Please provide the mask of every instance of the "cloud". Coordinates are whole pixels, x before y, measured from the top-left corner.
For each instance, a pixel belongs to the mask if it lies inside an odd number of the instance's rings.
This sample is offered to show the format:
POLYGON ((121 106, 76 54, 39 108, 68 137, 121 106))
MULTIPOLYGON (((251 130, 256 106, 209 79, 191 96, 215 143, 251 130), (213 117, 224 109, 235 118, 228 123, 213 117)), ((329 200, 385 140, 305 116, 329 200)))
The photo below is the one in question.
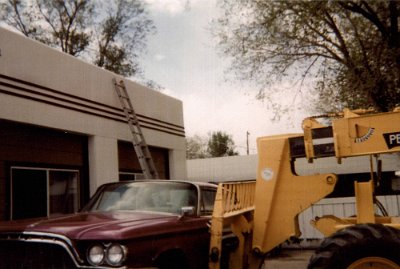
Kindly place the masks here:
POLYGON ((165 59, 167 57, 165 55, 161 54, 156 54, 153 56, 156 61, 161 61, 165 59))
POLYGON ((195 135, 199 135, 205 137, 210 133, 216 131, 223 131, 232 136, 238 151, 242 154, 246 154, 246 133, 250 132, 249 143, 250 153, 256 153, 256 139, 263 136, 287 133, 296 133, 301 132, 301 122, 305 114, 297 110, 289 111, 283 117, 282 121, 278 122, 271 121, 272 113, 265 104, 256 100, 251 96, 246 95, 240 90, 219 89, 209 94, 200 94, 198 89, 177 95, 176 92, 167 89, 164 93, 175 97, 183 101, 184 116, 186 135, 190 137, 195 135))
POLYGON ((202 0, 145 0, 151 10, 160 13, 165 13, 171 15, 176 15, 188 10, 195 9, 208 9, 215 6, 216 0, 206 0, 208 1, 202 0))
POLYGON ((189 8, 189 5, 190 1, 188 0, 145 0, 149 5, 150 9, 157 11, 155 12, 168 13, 174 15, 182 12, 189 8))
POLYGON ((276 102, 290 105, 291 109, 284 114, 280 122, 272 122, 273 113, 267 105, 255 99, 256 89, 236 83, 225 83, 224 72, 228 64, 227 59, 220 58, 215 49, 212 38, 207 29, 209 22, 217 12, 216 5, 216 0, 146 0, 158 30, 157 35, 150 40, 148 56, 144 62, 147 77, 157 82, 164 87, 163 93, 183 101, 184 123, 187 137, 196 135, 205 136, 214 131, 223 131, 232 136, 238 151, 242 154, 246 154, 246 133, 250 131, 250 153, 255 153, 256 143, 256 138, 262 136, 301 131, 301 123, 305 114, 294 106, 302 100, 286 90, 289 86, 285 84, 276 86, 276 102))

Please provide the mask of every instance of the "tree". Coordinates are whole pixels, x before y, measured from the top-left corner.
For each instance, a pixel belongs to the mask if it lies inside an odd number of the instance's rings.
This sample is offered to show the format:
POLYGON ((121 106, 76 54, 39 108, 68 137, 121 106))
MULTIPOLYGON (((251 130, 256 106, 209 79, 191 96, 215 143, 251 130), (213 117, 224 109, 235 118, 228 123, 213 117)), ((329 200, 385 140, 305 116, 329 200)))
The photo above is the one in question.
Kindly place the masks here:
POLYGON ((88 26, 91 15, 93 11, 93 6, 87 1, 62 1, 42 0, 32 1, 8 0, 0 4, 1 8, 6 10, 5 16, 1 18, 26 36, 37 40, 53 47, 59 48, 64 52, 76 56, 88 46, 90 37, 90 33, 86 30, 88 26))
POLYGON ((38 0, 34 1, 8 0, 0 0, 0 7, 4 11, 0 19, 16 29, 26 36, 37 40, 55 48, 59 48, 64 52, 76 56, 89 57, 93 63, 99 66, 125 76, 133 75, 140 73, 140 68, 137 60, 139 56, 145 49, 147 35, 151 33, 154 29, 152 22, 148 19, 144 4, 137 0, 130 1, 126 0, 111 1, 77 0, 38 0))
POLYGON ((207 151, 207 142, 206 138, 204 138, 198 135, 194 135, 196 136, 186 138, 186 158, 189 159, 201 159, 209 157, 207 151))
POLYGON ((208 142, 208 146, 207 151, 211 157, 215 157, 232 156, 238 155, 238 152, 235 151, 235 145, 233 140, 231 136, 223 132, 219 131, 212 133, 210 138, 208 142))
POLYGON ((108 8, 107 16, 101 25, 102 30, 98 42, 98 53, 95 60, 95 64, 102 67, 119 74, 128 75, 136 74, 141 72, 138 61, 140 54, 145 47, 147 35, 152 28, 152 22, 148 19, 142 2, 127 0, 117 0, 116 5, 108 8))
POLYGON ((291 87, 300 91, 306 80, 311 80, 320 104, 319 109, 323 110, 364 107, 373 107, 382 111, 387 111, 400 104, 400 1, 383 0, 371 1, 356 0, 348 1, 314 1, 310 0, 298 1, 227 0, 221 0, 221 6, 224 11, 223 16, 213 24, 222 53, 232 58, 231 70, 238 78, 256 83, 260 88, 258 98, 270 100, 274 90, 272 83, 288 81, 293 76, 297 87, 291 87))

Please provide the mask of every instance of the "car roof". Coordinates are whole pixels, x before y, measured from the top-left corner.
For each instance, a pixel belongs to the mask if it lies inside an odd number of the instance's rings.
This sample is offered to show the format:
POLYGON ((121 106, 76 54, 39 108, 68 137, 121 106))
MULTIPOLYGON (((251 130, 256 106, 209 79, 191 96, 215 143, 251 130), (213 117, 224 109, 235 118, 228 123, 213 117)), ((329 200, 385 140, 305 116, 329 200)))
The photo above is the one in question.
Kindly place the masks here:
POLYGON ((181 180, 160 179, 144 179, 142 180, 136 180, 124 181, 112 182, 104 184, 105 185, 114 185, 114 184, 118 185, 120 184, 121 185, 133 183, 148 182, 160 182, 164 183, 168 182, 175 183, 181 183, 190 184, 203 187, 217 188, 217 185, 212 183, 202 182, 197 182, 181 180))

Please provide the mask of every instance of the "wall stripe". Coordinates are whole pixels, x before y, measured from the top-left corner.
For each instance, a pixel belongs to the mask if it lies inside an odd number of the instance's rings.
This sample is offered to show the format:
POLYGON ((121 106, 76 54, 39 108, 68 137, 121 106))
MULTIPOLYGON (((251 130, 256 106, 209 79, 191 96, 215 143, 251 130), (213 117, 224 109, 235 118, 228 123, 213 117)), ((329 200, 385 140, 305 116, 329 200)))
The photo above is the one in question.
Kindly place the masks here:
MULTIPOLYGON (((72 95, 29 82, 17 79, 0 74, 0 93, 6 94, 47 104, 87 114, 121 122, 126 122, 122 109, 84 98, 72 95)), ((178 136, 185 137, 185 132, 184 127, 178 125, 142 115, 141 114, 137 114, 139 121, 141 127, 178 136)))

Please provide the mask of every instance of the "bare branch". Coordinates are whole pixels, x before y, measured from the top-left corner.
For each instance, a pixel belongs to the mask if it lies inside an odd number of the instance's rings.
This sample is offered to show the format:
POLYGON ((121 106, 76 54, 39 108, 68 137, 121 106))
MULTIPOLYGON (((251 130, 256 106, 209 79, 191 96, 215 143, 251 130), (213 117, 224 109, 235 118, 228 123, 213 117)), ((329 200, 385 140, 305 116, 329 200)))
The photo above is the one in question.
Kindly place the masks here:
POLYGON ((367 1, 362 1, 358 4, 354 2, 348 1, 338 1, 339 5, 341 5, 343 8, 354 12, 360 14, 373 23, 384 37, 386 38, 388 37, 388 33, 386 28, 382 21, 379 18, 375 12, 369 5, 367 1), (367 9, 365 10, 363 9, 363 5, 367 9))

